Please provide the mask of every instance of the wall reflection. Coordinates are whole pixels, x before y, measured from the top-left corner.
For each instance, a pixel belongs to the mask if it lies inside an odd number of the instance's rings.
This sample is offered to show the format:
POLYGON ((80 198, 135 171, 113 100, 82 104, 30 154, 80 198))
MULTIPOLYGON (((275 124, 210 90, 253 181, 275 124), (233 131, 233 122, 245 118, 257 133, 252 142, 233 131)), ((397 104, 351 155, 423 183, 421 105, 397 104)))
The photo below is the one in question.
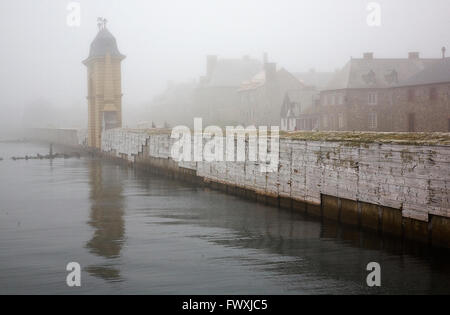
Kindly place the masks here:
MULTIPOLYGON (((443 277, 448 277, 448 268, 450 261, 450 253, 412 242, 356 227, 348 226, 337 222, 311 216, 297 211, 274 208, 205 188, 199 188, 154 176, 150 177, 137 173, 137 177, 143 189, 159 190, 163 195, 173 196, 165 207, 168 211, 153 212, 160 220, 155 223, 164 226, 170 225, 187 226, 194 236, 224 248, 244 249, 242 257, 234 257, 265 271, 278 274, 293 289, 304 289, 304 283, 297 279, 318 279, 313 284, 319 289, 328 282, 344 286, 348 283, 357 284, 357 292, 384 293, 400 293, 410 290, 415 293, 431 292, 448 293, 448 284, 442 281, 443 277), (367 275, 366 266, 371 260, 382 263, 384 287, 380 289, 372 288, 369 292, 365 280, 367 275), (205 229, 217 231, 217 234, 205 234, 201 231, 205 229), (269 253, 269 258, 254 253, 269 253), (415 285, 419 280, 420 286, 415 285)), ((157 208, 163 208, 155 198, 153 206, 157 208)), ((225 255, 224 260, 230 259, 225 255)))
POLYGON ((89 160, 89 172, 90 194, 91 208, 89 224, 94 230, 94 236, 86 243, 86 247, 92 253, 98 256, 106 258, 108 262, 107 264, 89 266, 86 270, 92 275, 110 281, 121 281, 120 270, 114 267, 114 260, 120 257, 120 253, 123 246, 125 233, 125 223, 123 218, 124 212, 124 202, 122 181, 120 178, 121 169, 115 165, 103 164, 97 160, 89 160))

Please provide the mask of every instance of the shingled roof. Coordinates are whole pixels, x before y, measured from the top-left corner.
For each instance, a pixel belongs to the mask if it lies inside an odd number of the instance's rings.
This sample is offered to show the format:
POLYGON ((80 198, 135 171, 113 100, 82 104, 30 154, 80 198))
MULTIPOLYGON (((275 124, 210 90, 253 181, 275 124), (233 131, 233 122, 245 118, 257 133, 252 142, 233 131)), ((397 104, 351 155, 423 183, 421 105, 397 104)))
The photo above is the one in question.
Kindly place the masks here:
POLYGON ((325 89, 328 90, 369 88, 381 88, 397 86, 405 82, 416 74, 420 72, 437 60, 435 59, 430 59, 410 58, 398 59, 352 58, 343 68, 334 75, 325 89))
POLYGON ((255 75, 262 70, 262 64, 258 60, 249 58, 243 58, 241 59, 219 59, 216 64, 212 73, 209 82, 206 83, 206 86, 211 87, 236 87, 240 86, 242 82, 251 78, 255 75))
POLYGON ((399 86, 410 86, 431 84, 442 83, 446 83, 450 82, 450 58, 444 58, 434 62, 422 71, 416 74, 401 84, 399 86))
POLYGON ((312 69, 313 70, 311 70, 307 72, 303 72, 293 73, 294 76, 303 83, 307 86, 315 87, 315 88, 320 90, 327 86, 327 85, 333 77, 334 73, 332 72, 318 72, 312 69))

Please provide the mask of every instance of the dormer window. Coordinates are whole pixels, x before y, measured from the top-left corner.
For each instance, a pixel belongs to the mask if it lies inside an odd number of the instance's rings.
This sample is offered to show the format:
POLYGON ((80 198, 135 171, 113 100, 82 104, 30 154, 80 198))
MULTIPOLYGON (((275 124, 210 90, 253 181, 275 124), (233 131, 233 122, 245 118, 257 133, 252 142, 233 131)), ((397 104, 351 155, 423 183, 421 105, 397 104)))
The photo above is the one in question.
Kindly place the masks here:
POLYGON ((376 75, 374 71, 372 70, 371 70, 366 74, 362 75, 362 78, 364 82, 368 85, 376 84, 376 75))

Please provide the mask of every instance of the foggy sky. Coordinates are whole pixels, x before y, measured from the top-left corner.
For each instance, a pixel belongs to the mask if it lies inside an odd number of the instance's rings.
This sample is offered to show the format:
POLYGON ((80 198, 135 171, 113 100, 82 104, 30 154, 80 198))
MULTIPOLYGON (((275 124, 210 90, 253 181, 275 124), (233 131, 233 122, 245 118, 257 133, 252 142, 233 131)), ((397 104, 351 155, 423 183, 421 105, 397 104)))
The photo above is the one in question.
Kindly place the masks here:
POLYGON ((380 27, 369 27, 366 22, 368 0, 197 0, 81 0, 81 27, 69 27, 66 23, 68 0, 1 0, 0 5, 0 84, 1 88, 0 111, 0 124, 4 126, 19 121, 25 104, 34 102, 49 103, 62 123, 68 127, 82 127, 87 107, 86 69, 81 61, 87 57, 90 43, 97 33, 96 18, 102 16, 108 19, 108 28, 116 38, 121 52, 127 56, 123 63, 123 106, 125 121, 150 103, 153 96, 165 88, 168 80, 184 81, 198 78, 205 70, 205 55, 210 54, 238 58, 248 54, 259 59, 266 50, 270 60, 292 72, 306 71, 312 68, 322 71, 332 71, 344 65, 351 56, 360 57, 364 51, 373 51, 376 57, 406 57, 409 51, 420 51, 422 57, 439 57, 442 45, 450 48, 449 26, 450 0, 392 0, 376 1, 382 6, 380 27))

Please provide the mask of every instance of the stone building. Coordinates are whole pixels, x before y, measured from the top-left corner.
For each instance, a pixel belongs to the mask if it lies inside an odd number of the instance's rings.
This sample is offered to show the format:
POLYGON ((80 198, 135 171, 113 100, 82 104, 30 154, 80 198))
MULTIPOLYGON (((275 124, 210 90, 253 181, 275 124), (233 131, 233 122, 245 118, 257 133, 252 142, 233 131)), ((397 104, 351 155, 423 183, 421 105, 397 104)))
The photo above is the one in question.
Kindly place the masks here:
POLYGON ((303 119, 299 119, 301 114, 305 115, 312 107, 313 109, 319 98, 319 91, 314 87, 304 87, 303 89, 297 90, 288 90, 285 95, 281 108, 281 122, 280 129, 283 131, 292 131, 305 129, 310 123, 311 127, 308 129, 313 129, 314 122, 307 120, 303 119))
POLYGON ((264 58, 264 69, 258 73, 249 80, 244 81, 241 85, 238 90, 239 97, 240 123, 244 125, 278 125, 280 121, 279 119, 280 111, 283 101, 287 98, 286 94, 289 90, 289 96, 297 98, 297 94, 306 87, 294 75, 282 68, 278 70, 275 63, 268 63, 266 55, 264 58))
MULTIPOLYGON (((421 59, 418 52, 410 52, 408 58, 398 59, 375 59, 372 53, 365 53, 363 58, 353 58, 339 71, 333 77, 327 86, 320 94, 320 102, 314 107, 299 115, 299 120, 305 122, 302 129, 310 130, 315 129, 320 130, 395 131, 422 131, 434 129, 430 127, 425 127, 423 122, 419 125, 414 123, 415 116, 410 107, 413 99, 409 97, 401 98, 405 90, 404 85, 415 85, 407 82, 428 69, 441 59, 421 59), (409 128, 408 124, 404 123, 410 113, 413 127, 409 128)), ((426 124, 432 124, 431 120, 426 124)))
POLYGON ((306 86, 316 89, 318 91, 324 90, 332 78, 334 74, 333 72, 324 72, 318 71, 313 68, 306 72, 296 72, 292 74, 301 82, 306 86))
POLYGON ((183 82, 177 82, 169 81, 165 90, 161 93, 155 96, 152 101, 149 110, 148 116, 155 126, 160 126, 164 121, 173 126, 178 125, 185 125, 189 126, 193 124, 194 114, 193 110, 194 108, 194 96, 197 86, 197 82, 193 80, 189 81, 183 82))
POLYGON ((209 55, 206 61, 206 74, 202 76, 194 94, 194 104, 193 113, 198 117, 202 117, 205 123, 219 125, 234 124, 238 121, 239 113, 239 99, 237 91, 243 81, 248 80, 261 71, 262 67, 261 62, 248 56, 238 59, 220 59, 215 55, 209 55))
POLYGON ((450 58, 443 58, 396 87, 391 89, 388 93, 390 100, 385 106, 380 109, 380 129, 386 129, 392 131, 407 131, 411 132, 418 131, 430 132, 439 131, 445 131, 450 132, 450 58))
POLYGON ((114 128, 118 128, 122 126, 122 102, 121 79, 121 61, 126 57, 119 52, 117 45, 116 40, 106 27, 106 20, 100 19, 98 24, 99 30, 95 38, 91 44, 88 58, 82 62, 87 68, 88 96, 88 146, 97 148, 101 148, 101 135, 102 131, 114 128))
POLYGON ((315 117, 309 118, 308 113, 314 110, 315 106, 319 100, 320 91, 324 89, 333 75, 331 72, 318 72, 311 68, 310 72, 294 73, 294 76, 305 86, 301 89, 297 90, 290 90, 286 92, 281 108, 280 117, 281 115, 280 129, 284 131, 290 131, 308 129, 317 129, 318 120, 315 117))

